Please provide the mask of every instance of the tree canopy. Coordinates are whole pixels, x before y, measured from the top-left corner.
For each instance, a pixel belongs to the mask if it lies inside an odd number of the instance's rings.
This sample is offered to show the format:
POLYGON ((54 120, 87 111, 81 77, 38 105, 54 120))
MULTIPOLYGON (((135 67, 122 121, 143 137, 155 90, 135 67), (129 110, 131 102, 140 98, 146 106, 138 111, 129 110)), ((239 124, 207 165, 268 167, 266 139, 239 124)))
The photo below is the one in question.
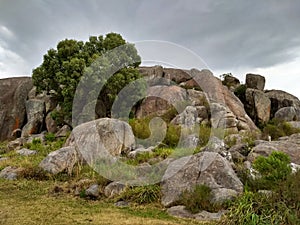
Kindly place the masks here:
MULTIPOLYGON (((88 89, 94 91, 95 86, 105 82, 104 88, 101 89, 101 93, 97 93, 99 102, 105 107, 102 113, 98 113, 98 117, 109 116, 109 110, 117 94, 121 89, 134 80, 141 78, 137 69, 141 60, 133 44, 127 44, 120 34, 114 33, 110 33, 105 36, 91 36, 88 41, 84 42, 71 39, 67 39, 60 41, 57 45, 56 49, 50 48, 44 56, 42 64, 33 70, 32 78, 38 92, 44 91, 57 99, 60 107, 59 113, 61 121, 70 121, 72 114, 72 107, 75 91, 83 75, 88 74, 87 84, 93 86, 88 89), (114 53, 107 54, 110 50, 125 45, 125 47, 114 53), (114 75, 107 80, 105 74, 110 71, 114 71, 114 75)), ((91 93, 81 93, 87 96, 91 93)))

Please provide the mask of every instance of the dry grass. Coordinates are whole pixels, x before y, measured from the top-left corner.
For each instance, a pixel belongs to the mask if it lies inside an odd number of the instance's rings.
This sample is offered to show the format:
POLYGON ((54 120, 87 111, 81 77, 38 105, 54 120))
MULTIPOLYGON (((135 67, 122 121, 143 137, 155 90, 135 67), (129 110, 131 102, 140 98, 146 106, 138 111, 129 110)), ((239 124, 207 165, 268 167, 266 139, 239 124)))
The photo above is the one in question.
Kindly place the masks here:
POLYGON ((0 224, 18 225, 21 224, 57 224, 61 225, 66 224, 112 224, 110 225, 118 224, 139 225, 143 224, 154 225, 170 225, 181 224, 185 225, 192 224, 202 224, 195 221, 178 219, 168 216, 162 209, 151 206, 140 206, 125 208, 116 208, 113 204, 102 201, 95 201, 72 197, 71 195, 62 193, 56 196, 49 194, 52 187, 58 183, 54 181, 36 181, 32 180, 10 181, 0 180, 0 224))

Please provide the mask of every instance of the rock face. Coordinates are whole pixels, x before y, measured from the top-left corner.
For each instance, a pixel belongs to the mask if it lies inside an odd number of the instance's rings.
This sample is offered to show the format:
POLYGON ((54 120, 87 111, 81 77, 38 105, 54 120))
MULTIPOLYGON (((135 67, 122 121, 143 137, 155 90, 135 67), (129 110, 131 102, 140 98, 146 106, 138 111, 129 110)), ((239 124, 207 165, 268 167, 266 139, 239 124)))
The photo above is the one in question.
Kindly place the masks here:
POLYGON ((274 117, 275 113, 280 109, 286 107, 291 107, 300 108, 300 102, 298 98, 286 92, 279 90, 273 90, 269 91, 266 91, 265 93, 267 97, 271 100, 271 117, 274 117))
POLYGON ((42 131, 45 113, 45 102, 42 100, 35 99, 31 99, 26 102, 27 121, 28 121, 22 130, 22 137, 27 137, 33 134, 37 134, 41 132, 42 131))
POLYGON ((211 152, 202 152, 195 155, 178 159, 170 164, 164 176, 162 184, 162 204, 165 206, 173 206, 179 199, 181 194, 186 190, 191 190, 197 185, 205 184, 212 189, 213 196, 213 200, 217 202, 225 199, 229 199, 243 191, 243 185, 234 172, 229 162, 217 153, 211 152))
POLYGON ((261 76, 262 75, 252 74, 246 74, 246 87, 248 88, 255 89, 263 91, 265 86, 265 77, 261 76))
POLYGON ((22 128, 24 124, 26 117, 26 109, 25 105, 29 91, 32 89, 33 85, 32 81, 30 77, 20 77, 17 78, 0 79, 0 141, 2 141, 11 138, 11 135, 14 130, 22 128))
POLYGON ((249 162, 250 161, 254 161, 255 158, 260 155, 266 157, 270 155, 273 151, 281 151, 285 153, 290 156, 291 162, 300 165, 300 134, 295 134, 288 137, 284 137, 277 141, 273 141, 269 142, 265 141, 260 141, 252 150, 248 157, 249 162))
POLYGON ((264 94, 264 92, 259 90, 248 88, 246 91, 246 103, 245 107, 246 111, 255 123, 265 123, 269 121, 270 120, 271 106, 271 102, 269 98, 264 94))

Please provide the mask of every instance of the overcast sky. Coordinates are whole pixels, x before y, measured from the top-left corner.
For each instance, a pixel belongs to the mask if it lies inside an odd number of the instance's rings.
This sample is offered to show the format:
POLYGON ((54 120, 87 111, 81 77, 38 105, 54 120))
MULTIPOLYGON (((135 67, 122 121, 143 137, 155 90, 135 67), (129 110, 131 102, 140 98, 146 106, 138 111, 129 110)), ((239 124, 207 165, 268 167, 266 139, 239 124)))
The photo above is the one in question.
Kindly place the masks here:
POLYGON ((146 40, 160 40, 175 43, 191 50, 201 57, 216 76, 230 72, 243 82, 246 73, 259 73, 267 78, 267 88, 282 89, 300 97, 299 79, 300 73, 300 0, 250 0, 110 0, 0 0, 0 78, 23 75, 31 75, 31 70, 41 64, 43 56, 49 48, 55 48, 58 41, 67 38, 74 38, 80 40, 87 40, 90 35, 98 35, 113 32, 120 33, 128 42, 136 42, 146 40))

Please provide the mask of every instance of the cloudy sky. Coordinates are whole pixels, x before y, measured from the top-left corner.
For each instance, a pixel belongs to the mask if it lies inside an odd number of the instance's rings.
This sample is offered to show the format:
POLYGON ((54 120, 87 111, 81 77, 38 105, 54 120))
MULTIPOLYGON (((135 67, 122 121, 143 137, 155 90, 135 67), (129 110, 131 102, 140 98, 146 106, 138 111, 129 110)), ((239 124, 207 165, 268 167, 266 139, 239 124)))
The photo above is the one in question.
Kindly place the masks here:
POLYGON ((282 89, 300 97, 299 79, 300 69, 300 0, 264 0, 154 0, 31 0, 0 0, 0 78, 23 75, 31 75, 31 70, 41 64, 43 55, 50 48, 55 48, 58 41, 67 38, 87 40, 90 35, 98 35, 113 32, 120 33, 127 40, 134 43, 145 40, 159 40, 173 43, 189 49, 201 57, 216 76, 230 72, 244 81, 245 73, 258 73, 267 77, 267 89, 282 89))

